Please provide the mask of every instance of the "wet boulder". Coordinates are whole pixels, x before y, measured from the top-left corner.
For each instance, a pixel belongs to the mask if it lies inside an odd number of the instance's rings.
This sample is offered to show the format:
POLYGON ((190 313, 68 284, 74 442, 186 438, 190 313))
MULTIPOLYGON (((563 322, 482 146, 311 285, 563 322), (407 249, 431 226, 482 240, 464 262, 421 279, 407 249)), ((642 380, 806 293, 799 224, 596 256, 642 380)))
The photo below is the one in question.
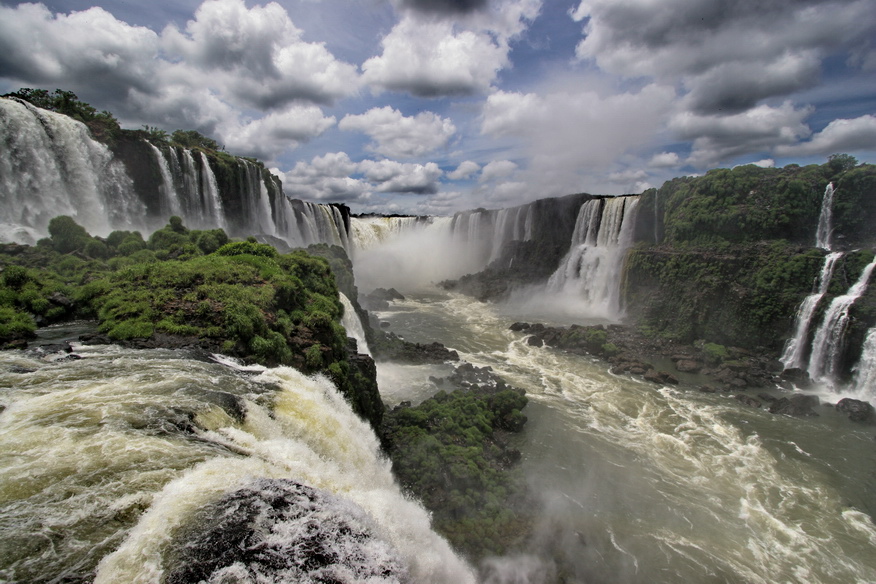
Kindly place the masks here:
POLYGON ((376 536, 372 520, 356 505, 329 493, 286 479, 260 479, 248 486, 228 494, 218 501, 201 509, 176 536, 163 582, 167 584, 193 584, 199 582, 311 582, 395 584, 408 581, 407 572, 394 547, 376 536))
POLYGON ((790 397, 783 397, 775 401, 771 404, 769 409, 770 413, 800 417, 819 416, 814 408, 818 406, 820 402, 818 396, 810 395, 797 394, 790 397))
POLYGON ((845 414, 853 421, 864 423, 872 423, 876 422, 876 413, 874 413, 874 408, 869 402, 850 398, 843 398, 835 406, 836 410, 845 414))

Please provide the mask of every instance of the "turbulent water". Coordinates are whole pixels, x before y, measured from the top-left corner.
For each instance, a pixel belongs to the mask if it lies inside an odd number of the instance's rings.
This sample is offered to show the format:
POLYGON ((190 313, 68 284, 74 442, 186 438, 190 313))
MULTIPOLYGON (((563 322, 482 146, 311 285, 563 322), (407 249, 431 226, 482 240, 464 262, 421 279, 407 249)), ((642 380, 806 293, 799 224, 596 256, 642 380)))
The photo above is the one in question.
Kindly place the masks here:
POLYGON ((78 359, 0 352, 0 474, 0 581, 14 583, 57 582, 137 583, 158 582, 180 567, 180 550, 197 546, 198 537, 214 528, 200 511, 253 489, 266 499, 295 482, 306 486, 311 513, 285 513, 248 539, 255 551, 274 545, 288 556, 304 541, 330 542, 328 549, 308 556, 322 558, 309 575, 294 566, 265 566, 238 561, 213 574, 209 582, 475 582, 471 570, 452 553, 445 541, 430 530, 428 513, 401 493, 368 425, 356 417, 328 380, 285 368, 245 371, 230 362, 200 362, 171 351, 131 351, 112 347, 78 348, 78 359))
MULTIPOLYGON (((504 313, 503 308, 437 292, 407 298, 379 316, 410 341, 438 340, 459 351, 462 357, 479 366, 490 365, 510 383, 526 389, 531 400, 527 410, 528 424, 518 446, 525 455, 521 470, 541 499, 541 518, 535 538, 521 555, 489 561, 490 582, 552 582, 560 570, 569 581, 615 583, 863 583, 876 581, 876 527, 871 516, 876 510, 876 459, 872 427, 858 426, 826 407, 818 418, 796 419, 744 407, 728 395, 700 393, 691 387, 664 387, 609 373, 605 362, 527 345, 522 334, 509 331, 507 326, 526 315, 504 313)), ((389 400, 424 399, 429 391, 416 381, 432 372, 392 367, 381 388, 389 400)))

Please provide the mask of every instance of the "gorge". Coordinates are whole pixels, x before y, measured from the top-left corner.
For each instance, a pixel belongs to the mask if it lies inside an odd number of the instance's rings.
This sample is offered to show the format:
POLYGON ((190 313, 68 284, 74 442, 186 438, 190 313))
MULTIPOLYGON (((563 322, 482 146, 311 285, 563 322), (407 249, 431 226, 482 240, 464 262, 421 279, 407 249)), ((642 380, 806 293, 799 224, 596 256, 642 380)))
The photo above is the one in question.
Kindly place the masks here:
POLYGON ((0 579, 12 582, 562 582, 862 582, 876 579, 872 413, 855 423, 838 408, 817 406, 809 417, 775 415, 759 404, 812 395, 831 406, 845 398, 876 402, 876 257, 876 169, 870 165, 719 169, 628 196, 569 195, 504 209, 476 209, 445 217, 353 216, 347 207, 292 200, 262 164, 225 153, 150 141, 141 132, 122 133, 109 145, 95 140, 83 124, 16 99, 0 99, 2 143, 0 229, 4 319, 41 319, 37 340, 6 333, 0 368, 0 579), (148 288, 166 279, 169 312, 133 334, 125 323, 143 321, 105 300, 98 319, 118 318, 108 339, 152 349, 83 344, 62 303, 148 288), (460 445, 442 468, 430 468, 440 416, 475 385, 495 403, 526 391, 527 407, 509 407, 503 419, 460 402, 458 420, 475 411, 471 427, 440 430, 490 436, 483 458, 460 445), (435 500, 458 515, 423 508, 396 476, 404 467, 446 481, 435 500), (436 341, 458 354, 415 362, 384 359, 387 329, 421 349, 436 341), (68 267, 62 289, 37 288, 36 257, 51 251, 68 267), (51 219, 64 215, 86 230, 89 241, 65 253, 51 219), (241 282, 284 299, 250 314, 231 285, 241 282), (204 343, 206 325, 218 326, 212 301, 240 311, 239 325, 204 343), (674 376, 677 384, 617 371, 626 358, 674 376), (381 441, 400 420, 411 422, 390 460, 381 441), (463 468, 473 465, 481 472, 508 471, 519 491, 499 477, 482 485, 463 468), (366 313, 364 297, 378 287, 398 292, 366 313), (492 514, 488 522, 466 522, 469 508, 481 505, 492 514), (208 235, 219 228, 229 237, 211 244, 208 235), (198 296, 214 276, 223 282, 198 296))

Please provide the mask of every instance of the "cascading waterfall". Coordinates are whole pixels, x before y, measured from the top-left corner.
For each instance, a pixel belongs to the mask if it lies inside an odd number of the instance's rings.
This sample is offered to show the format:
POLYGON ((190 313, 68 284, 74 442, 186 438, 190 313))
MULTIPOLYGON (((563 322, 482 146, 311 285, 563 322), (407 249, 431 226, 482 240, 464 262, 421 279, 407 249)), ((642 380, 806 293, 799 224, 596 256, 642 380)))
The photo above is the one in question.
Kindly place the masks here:
POLYGON ((4 388, 0 448, 5 460, 0 469, 0 580, 7 582, 83 582, 136 584, 193 581, 174 577, 188 568, 186 557, 218 560, 203 580, 266 583, 325 581, 399 583, 474 584, 473 573, 430 528, 429 513, 402 493, 369 425, 360 419, 325 376, 308 377, 290 368, 242 368, 221 357, 217 362, 193 361, 174 351, 133 351, 110 346, 76 348, 77 359, 52 362, 11 351, 0 352, 0 387, 4 388), (262 529, 254 529, 238 514, 223 514, 221 504, 236 499, 254 504, 262 529), (224 543, 240 537, 240 546, 210 546, 202 535, 218 531, 224 543), (265 503, 289 501, 284 510, 265 503))
POLYGON ((160 170, 162 181, 159 187, 160 212, 162 216, 184 216, 180 203, 178 194, 174 185, 174 175, 165 156, 162 151, 151 143, 147 142, 155 158, 160 170))
POLYGON ((832 182, 827 185, 824 193, 822 203, 816 234, 816 247, 831 251, 831 238, 833 227, 832 217, 833 215, 833 201, 835 192, 833 183, 832 182))
POLYGON ((424 228, 432 223, 432 218, 412 216, 395 216, 391 217, 379 216, 361 216, 359 217, 351 217, 350 228, 351 245, 354 253, 364 251, 385 243, 392 239, 405 236, 418 230, 424 228))
POLYGON ((812 294, 808 295, 801 304, 796 315, 794 336, 787 341, 782 356, 780 360, 786 369, 797 368, 803 368, 806 363, 806 353, 812 321, 818 304, 826 293, 832 277, 836 263, 844 254, 840 252, 834 252, 827 255, 812 294))
POLYGON ((371 356, 371 352, 366 339, 364 327, 349 298, 342 293, 339 293, 340 300, 344 308, 344 311, 341 323, 347 332, 347 336, 355 339, 357 343, 358 353, 371 356))
POLYGON ((69 117, 35 107, 28 103, 12 99, 0 99, 0 129, 4 142, 4 154, 0 159, 0 197, 0 240, 32 244, 46 235, 50 219, 59 215, 69 215, 93 234, 106 235, 114 229, 142 229, 145 207, 134 195, 131 181, 120 162, 115 160, 107 147, 92 139, 85 125, 69 117))
POLYGON ((854 368, 854 391, 859 395, 860 399, 871 400, 876 400, 876 326, 868 330, 862 349, 861 357, 854 368))
POLYGON ((535 205, 530 203, 516 207, 494 210, 478 209, 456 213, 452 219, 450 229, 454 242, 465 246, 467 254, 473 258, 472 263, 479 269, 500 258, 506 245, 513 241, 528 241, 532 239, 535 217, 535 205))
POLYGON ((826 310, 821 324, 815 334, 812 344, 812 349, 807 370, 812 379, 830 383, 835 375, 837 370, 839 360, 845 347, 845 335, 849 319, 849 310, 856 300, 862 296, 866 290, 873 271, 876 266, 876 257, 865 268, 858 280, 846 293, 833 299, 826 310))
POLYGON ((637 195, 604 199, 594 199, 586 202, 580 209, 570 249, 566 257, 548 281, 547 291, 581 300, 592 314, 614 319, 620 316, 620 306, 619 291, 623 261, 626 251, 632 243, 635 215, 639 200, 637 195))

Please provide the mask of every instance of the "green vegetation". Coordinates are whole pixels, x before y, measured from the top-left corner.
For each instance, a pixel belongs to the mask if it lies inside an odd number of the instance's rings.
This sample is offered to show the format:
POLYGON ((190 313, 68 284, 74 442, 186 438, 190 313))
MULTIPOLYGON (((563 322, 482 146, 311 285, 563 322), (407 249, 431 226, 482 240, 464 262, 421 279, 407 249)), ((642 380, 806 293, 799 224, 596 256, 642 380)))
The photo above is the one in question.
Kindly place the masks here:
POLYGON ((112 142, 117 136, 120 131, 120 126, 113 114, 107 111, 98 111, 90 105, 79 100, 75 93, 58 89, 51 93, 43 89, 22 88, 15 92, 5 94, 1 97, 22 99, 37 107, 63 114, 86 124, 95 138, 103 142, 112 142))
POLYGON ((115 231, 105 239, 92 237, 70 217, 62 216, 50 220, 50 237, 40 241, 37 246, 0 245, 0 316, 0 344, 8 345, 30 337, 38 325, 78 318, 97 318, 100 332, 113 342, 134 343, 164 335, 162 345, 197 345, 268 365, 288 364, 307 372, 325 372, 351 401, 358 413, 378 426, 382 412, 373 372, 348 363, 345 332, 339 321, 343 310, 328 262, 299 250, 281 256, 273 247, 251 241, 229 242, 224 230, 189 230, 177 216, 145 241, 139 232, 115 231))
POLYGON ((492 392, 458 390, 448 394, 442 391, 415 407, 399 407, 385 415, 383 432, 395 473, 402 485, 432 510, 435 529, 447 538, 453 546, 476 558, 503 553, 526 533, 527 526, 525 515, 515 503, 522 497, 521 486, 511 478, 508 469, 520 454, 505 447, 501 434, 507 431, 520 431, 526 419, 520 412, 528 401, 521 391, 501 386, 492 392))

